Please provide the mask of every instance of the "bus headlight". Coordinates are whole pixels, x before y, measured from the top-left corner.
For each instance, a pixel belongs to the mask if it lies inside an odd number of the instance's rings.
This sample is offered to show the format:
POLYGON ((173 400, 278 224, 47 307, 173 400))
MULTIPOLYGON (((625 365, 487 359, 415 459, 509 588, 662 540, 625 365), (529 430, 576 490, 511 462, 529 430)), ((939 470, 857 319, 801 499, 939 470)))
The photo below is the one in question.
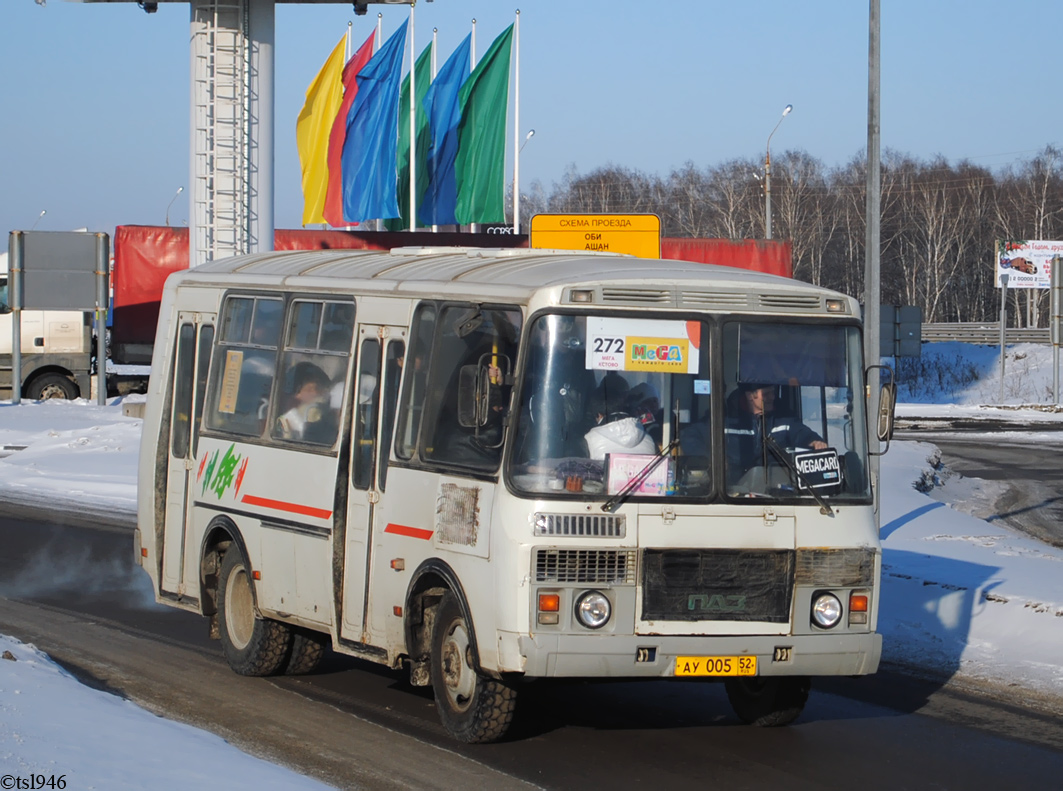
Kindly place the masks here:
POLYGON ((842 615, 842 606, 839 600, 835 595, 824 591, 814 595, 812 606, 812 620, 817 626, 828 629, 837 625, 842 615))
POLYGON ((575 606, 575 613, 578 621, 584 626, 591 629, 599 629, 607 623, 611 615, 611 604, 609 600, 603 593, 596 591, 589 591, 580 595, 575 606))

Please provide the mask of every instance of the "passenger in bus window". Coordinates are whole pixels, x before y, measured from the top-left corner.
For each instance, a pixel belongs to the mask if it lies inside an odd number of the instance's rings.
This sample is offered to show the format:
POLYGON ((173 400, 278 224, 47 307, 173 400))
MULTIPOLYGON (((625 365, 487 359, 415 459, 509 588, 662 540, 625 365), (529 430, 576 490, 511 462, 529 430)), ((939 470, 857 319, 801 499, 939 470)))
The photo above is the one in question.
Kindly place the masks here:
POLYGON ((728 399, 724 430, 730 479, 735 480, 751 468, 765 462, 765 433, 782 449, 804 448, 824 449, 828 446, 819 435, 795 417, 778 413, 775 409, 776 388, 771 385, 756 383, 740 384, 728 399))
POLYGON ((594 460, 603 460, 609 453, 621 453, 651 455, 657 452, 656 444, 643 428, 638 419, 627 412, 626 407, 629 391, 629 386, 622 376, 615 372, 608 372, 589 400, 595 424, 584 434, 589 457, 594 460))
POLYGON ((334 413, 330 403, 331 397, 329 378, 318 366, 310 362, 302 361, 294 366, 292 397, 295 404, 278 419, 278 433, 283 439, 303 440, 321 443, 331 443, 336 431, 334 413))

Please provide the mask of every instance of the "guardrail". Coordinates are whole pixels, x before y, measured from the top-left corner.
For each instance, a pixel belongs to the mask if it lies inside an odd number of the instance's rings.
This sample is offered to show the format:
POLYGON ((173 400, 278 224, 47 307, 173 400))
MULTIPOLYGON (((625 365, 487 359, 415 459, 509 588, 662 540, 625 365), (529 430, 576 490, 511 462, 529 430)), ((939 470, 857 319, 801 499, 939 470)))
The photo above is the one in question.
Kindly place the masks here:
MULTIPOLYGON (((922 324, 921 337, 923 341, 954 341, 989 345, 1000 344, 1000 326, 998 322, 954 322, 952 323, 926 323, 922 324)), ((1050 328, 1012 328, 1005 329, 1005 343, 1033 343, 1049 345, 1051 341, 1050 328)))

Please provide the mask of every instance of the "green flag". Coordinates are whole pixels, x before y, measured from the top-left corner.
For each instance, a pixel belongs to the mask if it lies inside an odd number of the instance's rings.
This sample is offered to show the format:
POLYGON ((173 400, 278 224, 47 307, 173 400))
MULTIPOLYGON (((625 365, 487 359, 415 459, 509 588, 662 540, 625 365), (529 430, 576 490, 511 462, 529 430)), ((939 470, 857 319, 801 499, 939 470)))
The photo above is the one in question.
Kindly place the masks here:
MULTIPOLYGON (((409 203, 410 97, 410 79, 408 73, 401 86, 399 104, 398 154, 397 159, 398 171, 397 194, 400 218, 385 220, 385 228, 390 231, 404 230, 411 227, 409 220, 409 203)), ((427 157, 430 141, 427 116, 422 105, 424 97, 429 88, 431 79, 431 56, 432 44, 430 43, 416 60, 414 71, 416 83, 416 170, 415 174, 418 206, 426 190, 428 181, 427 166, 427 157)))
POLYGON ((505 144, 511 48, 514 27, 510 25, 493 43, 460 90, 461 120, 459 126, 459 144, 455 167, 457 187, 457 202, 455 216, 460 224, 505 222, 504 186, 505 144))

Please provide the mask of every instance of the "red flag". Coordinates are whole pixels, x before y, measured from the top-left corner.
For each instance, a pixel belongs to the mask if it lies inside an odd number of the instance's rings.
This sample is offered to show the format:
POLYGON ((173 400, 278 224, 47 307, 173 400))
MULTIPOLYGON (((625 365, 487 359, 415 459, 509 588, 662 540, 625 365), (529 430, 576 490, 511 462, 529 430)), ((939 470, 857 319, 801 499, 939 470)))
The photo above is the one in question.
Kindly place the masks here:
POLYGON ((330 131, 327 156, 328 170, 329 175, 323 216, 332 227, 346 226, 342 212, 342 193, 341 158, 346 135, 347 116, 354 101, 358 90, 356 77, 372 56, 375 31, 367 39, 347 63, 343 70, 342 79, 344 86, 344 95, 342 103, 330 131))

